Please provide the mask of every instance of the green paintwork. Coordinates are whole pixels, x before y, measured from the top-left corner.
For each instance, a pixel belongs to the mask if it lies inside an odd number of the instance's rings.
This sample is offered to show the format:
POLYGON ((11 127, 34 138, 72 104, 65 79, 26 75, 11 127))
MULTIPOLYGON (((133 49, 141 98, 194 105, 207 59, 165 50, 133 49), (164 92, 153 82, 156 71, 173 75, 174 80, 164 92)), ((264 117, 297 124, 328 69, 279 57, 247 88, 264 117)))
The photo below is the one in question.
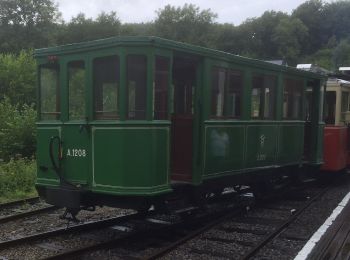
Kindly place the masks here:
POLYGON ((304 130, 302 122, 297 122, 275 121, 267 122, 261 121, 257 122, 247 121, 226 122, 228 121, 218 122, 212 120, 206 122, 205 159, 203 162, 205 170, 203 178, 211 178, 214 176, 224 175, 252 170, 263 167, 272 167, 287 165, 300 165, 303 153, 303 134, 304 130))
MULTIPOLYGON (((37 184, 58 184, 58 178, 52 167, 49 156, 49 144, 51 136, 61 136, 60 126, 53 126, 47 125, 49 126, 41 126, 37 131, 37 163, 38 167, 37 178, 37 184), (48 169, 47 171, 41 170, 42 166, 48 169)), ((56 159, 58 156, 58 149, 54 149, 54 155, 56 159)))
POLYGON ((144 194, 151 193, 153 189, 157 191, 168 188, 169 178, 169 126, 118 126, 109 126, 107 127, 95 127, 92 129, 93 143, 92 155, 93 159, 93 190, 102 191, 106 189, 113 193, 137 193, 144 194))
MULTIPOLYGON (((283 105, 283 84, 285 77, 306 80, 322 81, 322 76, 316 74, 217 51, 154 37, 116 37, 107 39, 37 50, 34 52, 39 65, 48 63, 48 55, 57 56, 60 69, 61 116, 59 121, 41 121, 39 113, 37 154, 38 162, 38 174, 37 185, 58 185, 58 178, 52 169, 49 157, 48 145, 51 136, 59 135, 63 142, 62 175, 68 180, 94 192, 121 195, 156 195, 171 191, 170 171, 171 149, 171 120, 153 121, 153 95, 155 55, 167 56, 171 61, 169 77, 169 119, 174 103, 172 80, 172 62, 178 55, 192 57, 198 60, 196 81, 193 101, 194 107, 193 138, 193 156, 192 185, 199 185, 206 179, 233 174, 243 174, 248 171, 306 163, 315 164, 322 162, 322 148, 323 124, 318 120, 319 108, 315 107, 312 125, 312 155, 310 161, 303 163, 304 125, 303 119, 290 121, 282 119, 283 105), (92 63, 95 58, 118 54, 120 62, 120 83, 118 95, 119 120, 95 120, 93 109, 93 82, 92 63), (210 119, 211 101, 211 72, 213 65, 242 71, 244 87, 242 93, 241 118, 226 120, 210 119), (126 59, 129 54, 141 54, 147 56, 147 65, 146 120, 127 120, 126 67, 126 59), (268 74, 277 78, 275 120, 251 120, 251 79, 253 74, 268 74), (82 59, 85 63, 85 93, 86 101, 85 110, 86 120, 70 121, 68 115, 68 92, 67 63, 82 59), (85 156, 68 156, 68 149, 85 150, 85 156), (39 166, 46 166, 50 170, 44 171, 39 166)), ((314 86, 315 99, 320 100, 320 84, 314 86)), ((38 96, 40 100, 40 90, 38 96)))

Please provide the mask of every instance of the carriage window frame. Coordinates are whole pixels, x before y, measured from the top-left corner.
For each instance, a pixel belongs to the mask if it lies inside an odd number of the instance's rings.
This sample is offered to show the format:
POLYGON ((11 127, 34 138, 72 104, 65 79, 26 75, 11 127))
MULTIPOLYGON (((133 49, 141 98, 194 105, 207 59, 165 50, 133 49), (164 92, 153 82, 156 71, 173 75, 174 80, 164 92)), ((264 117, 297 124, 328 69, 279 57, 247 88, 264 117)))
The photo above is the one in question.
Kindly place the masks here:
POLYGON ((242 114, 242 104, 243 84, 243 80, 244 74, 241 70, 233 68, 227 67, 213 66, 211 72, 212 79, 211 84, 211 119, 237 119, 241 118, 242 114), (232 76, 237 76, 238 80, 236 81, 232 81, 232 76), (232 102, 231 103, 229 97, 233 97, 232 102))
POLYGON ((272 74, 256 73, 252 75, 251 82, 252 86, 250 98, 251 106, 251 119, 256 120, 274 120, 276 117, 276 102, 277 80, 277 76, 272 74), (258 104, 254 106, 254 102, 258 101, 258 104), (267 100, 267 93, 269 98, 267 100), (257 116, 255 114, 257 110, 257 116), (258 97, 257 99, 254 97, 258 97))
MULTIPOLYGON (((126 119, 129 120, 147 120, 147 102, 148 80, 148 59, 147 55, 143 54, 128 54, 126 57, 126 106, 127 110, 126 119), (142 73, 144 77, 142 85, 137 85, 137 82, 131 78, 131 72, 135 73, 135 71, 130 71, 131 69, 135 69, 135 67, 132 67, 130 63, 130 58, 136 58, 136 57, 144 59, 142 65, 144 65, 142 73), (132 89, 134 93, 133 98, 133 102, 131 102, 132 97, 130 94, 132 89), (134 105, 133 110, 129 109, 131 105, 134 105), (143 109, 137 109, 139 105, 143 109), (143 87, 141 88, 137 86, 143 87)), ((136 71, 137 74, 141 71, 136 71)))
POLYGON ((294 78, 285 78, 283 82, 283 101, 282 116, 283 120, 302 120, 303 115, 303 105, 304 101, 303 98, 304 86, 304 82, 302 79, 294 78), (295 105, 296 95, 298 91, 296 90, 299 90, 299 102, 297 107, 295 105), (295 113, 295 108, 298 108, 298 113, 295 113), (292 83, 290 84, 287 83, 292 83))
POLYGON ((169 98, 170 82, 170 78, 171 74, 170 73, 171 61, 170 57, 165 56, 161 55, 155 55, 154 60, 154 74, 153 97, 153 120, 169 120, 169 98), (164 65, 160 63, 165 62, 164 65), (160 66, 165 65, 164 68, 160 66))
POLYGON ((119 98, 120 90, 120 74, 121 66, 120 59, 119 55, 107 55, 105 56, 95 57, 92 62, 93 82, 93 94, 94 92, 93 104, 94 118, 97 120, 116 120, 120 118, 119 98), (111 91, 112 100, 106 100, 107 98, 111 98, 104 96, 107 86, 109 91, 111 91), (107 111, 104 106, 107 101, 113 106, 114 106, 112 111, 107 111), (107 67, 101 71, 98 71, 97 66, 101 66, 102 68, 107 65, 113 65, 107 67), (98 79, 98 73, 104 74, 105 77, 101 79, 98 79), (109 67, 111 67, 114 66, 112 70, 108 71, 109 67), (100 64, 97 63, 100 62, 100 64))
POLYGON ((39 88, 40 106, 40 110, 39 117, 41 121, 52 120, 60 120, 61 116, 61 99, 60 90, 61 92, 60 83, 60 68, 59 64, 55 63, 53 64, 41 64, 38 69, 39 71, 39 88), (43 106, 44 108, 43 102, 47 99, 44 99, 43 90, 44 90, 43 85, 43 77, 42 70, 44 70, 42 69, 55 71, 56 75, 55 76, 55 80, 56 84, 55 89, 55 104, 55 111, 43 111, 43 106))

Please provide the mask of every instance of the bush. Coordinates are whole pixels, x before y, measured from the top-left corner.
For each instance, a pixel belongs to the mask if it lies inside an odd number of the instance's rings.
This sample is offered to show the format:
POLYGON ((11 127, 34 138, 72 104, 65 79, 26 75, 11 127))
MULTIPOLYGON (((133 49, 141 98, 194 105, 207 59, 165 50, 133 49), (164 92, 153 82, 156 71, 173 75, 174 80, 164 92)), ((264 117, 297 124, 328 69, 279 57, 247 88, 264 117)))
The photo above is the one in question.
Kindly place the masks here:
POLYGON ((6 163, 0 163, 0 196, 4 201, 4 198, 17 198, 30 196, 35 194, 35 187, 34 187, 36 175, 36 164, 34 160, 19 159, 17 160, 11 160, 6 163))
POLYGON ((36 112, 32 106, 24 105, 20 107, 17 105, 12 105, 9 100, 10 99, 6 98, 0 102, 0 159, 7 161, 11 158, 16 157, 23 157, 30 158, 34 155, 35 151, 36 141, 36 130, 35 126, 36 116, 36 112))
POLYGON ((36 89, 35 87, 37 78, 36 69, 36 63, 33 57, 32 51, 21 51, 19 55, 11 54, 0 54, 0 92, 1 98, 6 95, 11 100, 12 104, 30 104, 35 103, 36 99, 36 89))

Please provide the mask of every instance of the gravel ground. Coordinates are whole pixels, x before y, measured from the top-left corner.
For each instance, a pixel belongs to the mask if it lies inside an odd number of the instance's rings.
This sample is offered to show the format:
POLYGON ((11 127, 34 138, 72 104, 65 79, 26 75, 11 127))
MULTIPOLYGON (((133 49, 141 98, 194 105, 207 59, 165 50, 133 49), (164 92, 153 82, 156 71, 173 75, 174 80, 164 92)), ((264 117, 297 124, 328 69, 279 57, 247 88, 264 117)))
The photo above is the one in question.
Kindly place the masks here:
POLYGON ((11 215, 18 214, 35 210, 49 206, 49 205, 42 201, 38 201, 40 202, 32 203, 24 203, 20 205, 18 205, 8 206, 0 209, 0 219, 11 215))
MULTIPOLYGON (((331 213, 342 199, 350 190, 350 175, 348 174, 340 177, 324 195, 316 201, 291 225, 277 238, 263 248, 254 259, 282 260, 293 259, 312 235, 331 213)), ((265 224, 259 225, 260 224, 253 225, 240 220, 234 219, 234 220, 220 224, 220 226, 213 229, 181 246, 161 259, 182 259, 186 258, 191 259, 210 259, 214 256, 220 259, 239 259, 249 248, 249 244, 255 241, 259 241, 259 236, 252 234, 248 234, 240 232, 235 232, 235 229, 262 231, 271 231, 272 227, 265 224), (223 257, 227 254, 232 256, 228 257, 223 257), (194 248, 199 250, 191 250, 194 248)), ((298 209, 305 199, 320 191, 320 187, 314 187, 302 192, 300 196, 292 194, 279 202, 271 202, 265 205, 261 208, 254 208, 246 214, 248 218, 263 218, 282 221, 287 219, 291 214, 291 210, 298 209)))
MULTIPOLYGON (((290 198, 283 198, 279 201, 270 202, 260 207, 256 207, 247 212, 245 217, 234 218, 218 225, 186 243, 161 259, 240 259, 247 251, 264 237, 267 233, 272 231, 278 224, 290 217, 292 211, 299 208, 305 202, 305 198, 317 192, 321 189, 316 187, 299 194, 290 194, 290 198), (253 223, 257 219, 267 220, 260 223, 253 223)), ((350 174, 342 176, 332 187, 329 191, 316 201, 290 226, 276 239, 264 247, 254 259, 270 259, 275 260, 293 259, 306 242, 331 213, 336 206, 348 192, 350 188, 350 174)), ((59 251, 90 245, 125 233, 107 228, 101 230, 79 234, 73 234, 56 237, 34 245, 25 245, 14 250, 0 250, 0 259, 37 259, 52 255, 59 251)), ((1 226, 0 241, 50 230, 55 228, 67 226, 67 221, 57 218, 64 210, 57 210, 47 214, 42 214, 38 216, 28 217, 23 220, 10 222, 1 226)), ((137 242, 115 249, 98 251, 86 256, 82 259, 121 259, 146 256, 165 244, 150 241, 137 242)), ((130 213, 130 211, 105 207, 94 212, 83 212, 78 216, 82 223, 89 221, 104 219, 130 213)), ((156 218, 166 221, 173 222, 178 217, 163 215, 156 218)), ((139 223, 131 223, 127 226, 133 228, 143 224, 139 223)), ((144 223, 144 228, 149 228, 144 223)))
MULTIPOLYGON (((67 250, 90 245, 111 237, 113 232, 107 229, 103 229, 95 232, 91 232, 90 236, 78 234, 72 234, 64 235, 42 241, 38 241, 37 243, 24 245, 2 250, 0 250, 0 259, 38 259, 52 255, 58 252, 62 249, 67 250)), ((67 220, 59 219, 59 216, 65 211, 62 209, 53 211, 49 214, 42 214, 25 218, 17 221, 13 221, 0 225, 1 232, 0 235, 0 240, 3 241, 53 230, 59 228, 66 228, 68 224, 67 220)), ((134 211, 114 208, 105 207, 101 208, 96 208, 95 212, 83 211, 79 213, 79 223, 69 222, 69 226, 85 223, 87 222, 101 220, 132 213, 134 211)))

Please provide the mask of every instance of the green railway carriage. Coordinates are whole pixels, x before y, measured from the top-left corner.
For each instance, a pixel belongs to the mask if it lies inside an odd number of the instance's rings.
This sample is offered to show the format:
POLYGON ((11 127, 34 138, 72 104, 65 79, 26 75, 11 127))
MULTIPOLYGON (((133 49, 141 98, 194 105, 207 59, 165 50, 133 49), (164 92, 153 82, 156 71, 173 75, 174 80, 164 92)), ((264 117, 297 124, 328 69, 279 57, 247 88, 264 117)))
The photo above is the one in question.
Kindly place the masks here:
POLYGON ((137 207, 147 201, 159 200, 177 191, 193 193, 240 184, 252 184, 279 174, 290 174, 302 166, 319 166, 322 162, 323 123, 322 119, 323 79, 320 75, 191 45, 153 37, 116 37, 94 41, 36 50, 35 54, 38 64, 38 97, 37 148, 38 176, 36 186, 40 195, 50 203, 71 208, 94 205, 109 204, 125 207, 137 207), (313 89, 306 95, 306 88, 313 89))

